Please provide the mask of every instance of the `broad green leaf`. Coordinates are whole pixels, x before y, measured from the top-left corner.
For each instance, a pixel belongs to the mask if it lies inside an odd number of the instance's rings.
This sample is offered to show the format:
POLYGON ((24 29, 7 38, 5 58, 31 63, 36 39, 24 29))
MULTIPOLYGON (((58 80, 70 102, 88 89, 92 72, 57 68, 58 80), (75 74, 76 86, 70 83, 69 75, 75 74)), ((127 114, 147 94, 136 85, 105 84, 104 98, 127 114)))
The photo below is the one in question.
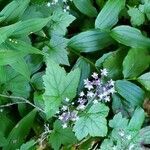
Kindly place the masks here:
POLYGON ((75 97, 79 81, 80 76, 80 72, 79 69, 76 69, 67 74, 66 73, 64 69, 54 62, 50 60, 47 61, 47 66, 46 73, 43 77, 44 84, 45 88, 45 92, 43 96, 43 97, 45 104, 45 110, 47 117, 48 118, 52 117, 58 110, 59 106, 60 106, 62 101, 67 97, 72 100, 75 97))
POLYGON ((29 67, 24 59, 24 58, 19 57, 17 61, 15 63, 11 63, 10 65, 14 70, 22 75, 28 80, 30 80, 30 77, 31 73, 29 67))
POLYGON ((150 144, 150 126, 147 126, 143 128, 140 130, 140 143, 143 144, 147 145, 150 144))
POLYGON ((97 12, 96 8, 92 5, 91 0, 73 0, 74 5, 81 11, 79 12, 81 12, 86 15, 90 17, 96 17, 97 16, 97 12))
POLYGON ((3 27, 0 28, 0 36, 1 34, 0 39, 0 44, 6 41, 6 39, 10 37, 16 29, 18 26, 17 24, 12 24, 14 25, 11 25, 3 27))
POLYGON ((21 17, 25 10, 29 4, 30 0, 14 0, 8 4, 0 13, 0 17, 1 16, 4 18, 0 19, 0 22, 6 21, 7 22, 12 21, 16 20, 15 21, 20 17, 21 17))
POLYGON ((28 81, 25 77, 19 74, 14 70, 10 67, 9 66, 5 66, 3 71, 4 79, 5 77, 5 82, 3 83, 3 87, 2 92, 5 93, 11 92, 12 94, 12 95, 24 97, 24 98, 28 98, 29 97, 29 93, 31 89, 28 81))
POLYGON ((97 29, 93 29, 95 30, 91 30, 83 32, 71 38, 68 44, 69 47, 76 50, 80 52, 92 52, 97 51, 103 49, 107 47, 111 44, 112 44, 113 41, 109 35, 109 33, 104 31, 101 31, 97 29))
POLYGON ((113 27, 118 21, 118 16, 120 12, 125 6, 125 0, 108 0, 105 5, 102 9, 97 17, 95 22, 95 26, 96 28, 105 29, 109 29, 113 27))
POLYGON ((105 104, 99 103, 92 106, 91 107, 88 111, 75 122, 75 126, 73 127, 73 131, 74 131, 76 136, 78 140, 82 140, 84 138, 89 135, 93 137, 98 136, 102 137, 106 136, 107 132, 107 121, 105 117, 108 115, 109 109, 105 104))
POLYGON ((21 147, 17 150, 35 150, 35 148, 33 148, 36 142, 34 140, 30 140, 32 141, 29 141, 21 145, 21 147))
POLYGON ((128 13, 130 17, 130 21, 133 26, 139 26, 143 24, 145 20, 145 16, 143 12, 142 12, 137 8, 133 7, 129 7, 128 13))
POLYGON ((124 78, 134 78, 138 77, 141 73, 149 67, 150 61, 150 55, 149 55, 147 50, 143 49, 133 48, 131 49, 130 49, 128 53, 123 62, 123 72, 124 78), (142 59, 143 58, 145 59, 142 59))
POLYGON ((143 109, 141 108, 137 108, 134 112, 133 116, 130 121, 128 127, 128 129, 133 131, 135 130, 139 131, 137 130, 140 130, 143 123, 145 119, 145 114, 143 109))
POLYGON ((47 58, 52 60, 60 64, 68 65, 69 66, 68 54, 67 50, 66 49, 68 40, 60 36, 55 35, 54 34, 51 38, 50 42, 47 44, 46 45, 43 49, 45 53, 46 52, 48 54, 47 58))
POLYGON ((117 81, 116 82, 116 91, 127 101, 132 105, 130 106, 137 106, 141 105, 144 100, 145 95, 143 90, 141 88, 134 84, 128 81, 124 80, 119 80, 117 81))
POLYGON ((149 48, 150 46, 150 39, 142 35, 141 31, 135 28, 125 25, 120 25, 122 26, 115 27, 113 30, 112 28, 111 35, 114 39, 120 43, 125 45, 128 46, 135 48, 149 48))
POLYGON ((2 147, 6 145, 7 143, 7 141, 3 134, 0 132, 0 147, 2 147))
POLYGON ((81 91, 84 86, 84 79, 87 79, 89 77, 91 70, 91 66, 89 62, 87 61, 86 60, 84 57, 79 57, 79 58, 73 68, 76 69, 74 68, 79 68, 81 72, 81 75, 78 88, 78 92, 81 91))
POLYGON ((55 150, 59 150, 61 145, 65 145, 74 144, 78 141, 77 140, 71 128, 67 128, 63 129, 61 123, 58 121, 57 120, 54 124, 54 128, 52 132, 49 137, 49 143, 53 146, 51 147, 55 150))
POLYGON ((98 59, 95 64, 98 68, 102 68, 104 61, 114 53, 112 52, 108 52, 110 53, 103 54, 103 56, 98 59))
POLYGON ((14 31, 13 36, 18 36, 16 37, 24 35, 28 35, 35 32, 39 31, 45 26, 46 26, 51 19, 50 17, 46 18, 36 18, 23 21, 22 21, 16 24, 18 25, 18 26, 16 30, 14 31))
POLYGON ((32 124, 35 118, 37 111, 35 110, 33 110, 17 123, 16 125, 12 130, 9 135, 7 139, 8 141, 8 145, 4 147, 4 150, 13 150, 19 148, 23 143, 30 130, 32 126, 32 124))
POLYGON ((122 72, 123 67, 122 69, 122 63, 124 58, 126 54, 126 51, 121 49, 122 50, 118 50, 111 53, 111 55, 106 58, 103 63, 103 68, 106 68, 108 71, 108 77, 114 79, 118 79, 122 77, 122 75, 123 77, 122 72))
POLYGON ((67 31, 67 27, 75 20, 75 17, 67 12, 64 12, 60 10, 56 9, 51 17, 50 28, 49 30, 50 34, 54 32, 56 34, 61 35, 65 35, 67 31))
POLYGON ((19 58, 20 57, 24 57, 25 55, 25 54, 21 52, 11 51, 6 51, 0 50, 0 66, 11 64, 16 62, 19 58))
POLYGON ((140 82, 149 92, 150 90, 150 72, 149 72, 147 73, 146 73, 142 75, 137 79, 139 83, 140 82))

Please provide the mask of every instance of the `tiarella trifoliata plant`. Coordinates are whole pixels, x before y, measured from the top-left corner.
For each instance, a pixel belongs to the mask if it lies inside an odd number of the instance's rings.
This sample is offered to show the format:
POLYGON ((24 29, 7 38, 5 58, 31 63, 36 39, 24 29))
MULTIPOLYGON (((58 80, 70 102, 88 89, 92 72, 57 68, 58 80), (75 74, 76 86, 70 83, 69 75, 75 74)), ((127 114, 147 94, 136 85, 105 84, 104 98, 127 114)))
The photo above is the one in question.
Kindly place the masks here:
POLYGON ((150 50, 150 37, 149 33, 150 11, 150 0, 6 0, 0 0, 0 149, 5 150, 109 150, 141 150, 150 149, 150 50))

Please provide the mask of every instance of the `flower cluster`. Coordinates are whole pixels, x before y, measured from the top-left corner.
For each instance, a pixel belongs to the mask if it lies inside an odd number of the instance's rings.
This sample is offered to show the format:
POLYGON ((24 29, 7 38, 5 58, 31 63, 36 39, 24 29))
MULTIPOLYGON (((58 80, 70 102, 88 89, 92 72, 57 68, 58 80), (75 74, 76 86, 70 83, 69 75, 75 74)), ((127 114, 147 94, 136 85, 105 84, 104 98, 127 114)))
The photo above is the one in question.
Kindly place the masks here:
POLYGON ((106 69, 104 69, 102 70, 100 75, 94 72, 91 77, 91 79, 85 79, 84 82, 84 86, 85 90, 80 93, 77 101, 75 104, 73 103, 70 104, 70 101, 67 97, 64 101, 64 104, 60 109, 58 113, 58 119, 62 121, 63 125, 62 124, 63 128, 66 128, 69 123, 73 121, 73 122, 79 119, 78 114, 79 111, 81 111, 85 110, 88 105, 93 103, 94 104, 98 103, 99 102, 109 102, 111 98, 111 96, 115 91, 114 85, 114 81, 111 79, 112 80, 107 80, 107 75, 108 73, 106 69))
POLYGON ((73 109, 70 108, 75 104, 73 103, 70 104, 69 101, 71 101, 67 98, 65 98, 65 102, 63 106, 61 108, 57 113, 59 114, 58 119, 62 121, 63 125, 61 126, 64 128, 66 128, 70 122, 73 122, 77 120, 78 118, 78 111, 77 111, 73 109))
POLYGON ((107 81, 106 78, 108 73, 106 69, 102 69, 104 70, 101 70, 101 76, 99 77, 100 76, 96 73, 93 73, 91 77, 91 80, 87 79, 84 80, 84 86, 86 90, 85 92, 82 91, 79 96, 81 96, 78 99, 78 104, 79 102, 78 108, 79 110, 83 110, 87 107, 86 106, 89 102, 93 102, 95 104, 99 102, 109 102, 111 98, 111 96, 115 91, 114 85, 114 81, 112 79, 107 81))

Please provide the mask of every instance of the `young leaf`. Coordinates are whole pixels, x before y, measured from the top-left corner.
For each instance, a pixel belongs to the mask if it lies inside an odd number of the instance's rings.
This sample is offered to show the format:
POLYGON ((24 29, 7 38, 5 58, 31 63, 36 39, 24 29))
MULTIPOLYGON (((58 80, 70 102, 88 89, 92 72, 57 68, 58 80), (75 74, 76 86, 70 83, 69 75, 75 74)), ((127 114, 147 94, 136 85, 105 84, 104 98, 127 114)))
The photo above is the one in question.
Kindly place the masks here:
POLYGON ((95 22, 95 26, 96 28, 105 29, 109 29, 113 27, 118 21, 118 16, 120 12, 125 6, 125 0, 108 0, 105 5, 102 9, 97 17, 95 22))
POLYGON ((21 17, 25 10, 29 4, 30 0, 14 0, 6 6, 0 13, 0 16, 2 16, 4 17, 0 19, 0 22, 6 21, 7 22, 16 20, 20 17, 21 17))
POLYGON ((75 20, 75 17, 71 15, 67 12, 61 12, 63 11, 56 9, 58 10, 54 11, 53 15, 51 17, 50 28, 49 33, 50 31, 50 34, 54 32, 56 34, 61 35, 65 35, 67 31, 67 27, 75 20))
POLYGON ((51 38, 50 42, 43 48, 44 52, 46 52, 48 54, 48 58, 60 64, 68 65, 69 66, 68 54, 67 50, 66 49, 68 40, 62 37, 57 35, 53 35, 51 38))
POLYGON ((150 72, 149 72, 147 73, 146 73, 142 75, 137 79, 139 83, 140 82, 149 92, 150 90, 150 72))
POLYGON ((50 60, 47 61, 47 66, 46 73, 43 77, 44 84, 45 88, 45 92, 43 96, 43 97, 45 104, 45 110, 47 117, 48 118, 52 117, 58 110, 58 109, 61 104, 61 103, 66 97, 72 100, 75 97, 77 88, 78 86, 80 76, 80 72, 79 69, 74 69, 76 70, 69 72, 71 73, 66 74, 65 70, 59 66, 59 65, 54 62, 50 60))
POLYGON ((107 121, 105 117, 108 115, 109 109, 105 104, 100 103, 95 105, 94 105, 82 116, 75 122, 75 125, 73 129, 78 140, 82 140, 84 138, 89 135, 93 137, 97 136, 101 136, 102 137, 106 136, 107 132, 107 121))
POLYGON ((74 134, 71 129, 72 128, 67 128, 63 129, 61 123, 58 121, 57 120, 54 124, 54 128, 52 132, 49 137, 49 143, 53 146, 51 147, 55 150, 59 150, 61 145, 65 145, 74 144, 78 141, 77 140, 74 134))
POLYGON ((142 35, 141 31, 135 28, 128 26, 122 25, 117 27, 116 27, 113 29, 112 30, 110 35, 117 41, 120 43, 125 45, 128 46, 135 48, 149 48, 150 46, 150 39, 142 35))
POLYGON ((97 16, 97 12, 96 8, 92 5, 91 0, 79 0, 81 1, 77 0, 73 0, 74 5, 84 14, 90 17, 96 17, 97 16))
POLYGON ((32 111, 28 114, 21 120, 17 123, 17 124, 12 130, 9 135, 7 139, 8 141, 8 146, 7 144, 4 148, 4 150, 13 150, 19 148, 22 144, 24 142, 25 138, 28 134, 32 126, 32 124, 34 120, 35 116, 37 112, 38 111, 34 110, 32 111))
POLYGON ((19 150, 35 150, 33 148, 36 142, 33 140, 27 142, 23 144, 22 144, 19 150))
POLYGON ((119 80, 117 81, 116 82, 116 88, 117 92, 133 106, 137 106, 141 105, 144 100, 144 96, 145 96, 144 92, 141 88, 134 84, 128 81, 124 80, 119 80))
POLYGON ((128 53, 123 62, 123 72, 124 78, 134 78, 138 77, 141 73, 149 67, 150 61, 150 56, 148 55, 148 51, 144 49, 132 48, 128 53), (145 59, 142 59, 143 58, 145 59))
POLYGON ((92 52, 100 50, 107 47, 111 44, 112 44, 113 41, 111 37, 110 37, 108 32, 97 30, 99 29, 94 29, 96 30, 91 30, 83 32, 71 38, 68 44, 68 46, 80 52, 92 52))
POLYGON ((145 16, 143 12, 142 12, 137 8, 133 7, 129 7, 128 13, 131 18, 130 21, 131 19, 131 24, 134 26, 139 26, 143 24, 145 20, 145 16))

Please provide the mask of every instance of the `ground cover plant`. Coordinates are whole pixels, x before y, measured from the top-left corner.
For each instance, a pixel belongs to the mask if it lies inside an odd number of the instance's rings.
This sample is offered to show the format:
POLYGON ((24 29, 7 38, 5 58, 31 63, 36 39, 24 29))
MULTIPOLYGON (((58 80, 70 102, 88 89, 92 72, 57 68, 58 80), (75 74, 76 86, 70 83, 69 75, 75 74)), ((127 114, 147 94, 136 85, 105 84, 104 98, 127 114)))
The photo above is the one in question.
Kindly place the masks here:
POLYGON ((0 149, 5 150, 92 150, 141 150, 150 149, 150 51, 150 29, 149 25, 150 17, 150 0, 50 0, 0 0, 0 104, 0 149))

